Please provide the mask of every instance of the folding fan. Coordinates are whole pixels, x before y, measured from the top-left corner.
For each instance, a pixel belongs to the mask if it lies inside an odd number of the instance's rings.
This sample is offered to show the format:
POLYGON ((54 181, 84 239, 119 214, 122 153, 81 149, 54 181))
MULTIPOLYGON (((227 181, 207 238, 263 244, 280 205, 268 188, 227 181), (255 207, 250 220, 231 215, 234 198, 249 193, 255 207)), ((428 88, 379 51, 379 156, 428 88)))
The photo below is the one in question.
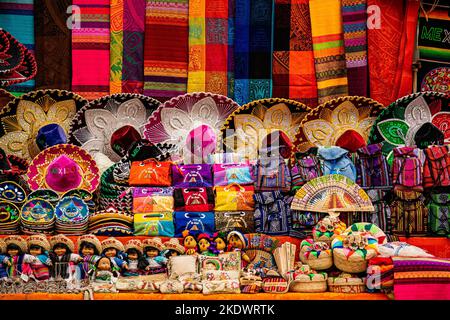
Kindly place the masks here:
POLYGON ((279 246, 279 240, 273 237, 262 234, 256 233, 258 234, 250 234, 246 235, 248 241, 248 245, 244 252, 249 256, 251 262, 254 266, 261 267, 271 268, 276 267, 276 265, 273 254, 274 250, 279 246))
POLYGON ((336 174, 332 174, 319 177, 311 180, 299 189, 295 195, 290 208, 294 210, 331 213, 346 212, 355 212, 374 211, 374 208, 367 193, 354 182, 345 176, 336 174))

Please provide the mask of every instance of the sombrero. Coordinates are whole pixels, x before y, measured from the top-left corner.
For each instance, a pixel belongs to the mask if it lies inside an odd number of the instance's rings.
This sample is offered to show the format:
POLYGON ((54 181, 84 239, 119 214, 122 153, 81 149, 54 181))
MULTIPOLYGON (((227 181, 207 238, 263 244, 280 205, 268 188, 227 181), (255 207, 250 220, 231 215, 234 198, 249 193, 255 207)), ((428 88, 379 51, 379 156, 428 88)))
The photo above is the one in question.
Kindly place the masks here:
POLYGON ((173 153, 174 159, 178 157, 186 163, 200 163, 207 162, 208 155, 214 152, 217 141, 220 135, 220 131, 225 121, 230 114, 240 106, 237 103, 229 98, 216 94, 201 92, 197 92, 178 96, 167 101, 156 110, 152 114, 148 122, 145 126, 144 137, 152 143, 162 143, 173 144, 177 146, 173 153))
POLYGON ((369 98, 354 96, 346 96, 337 98, 320 105, 307 114, 302 121, 296 136, 295 146, 296 145, 297 152, 305 152, 312 147, 321 146, 338 146, 353 152, 367 144, 370 130, 377 117, 385 107, 376 101, 369 98))
POLYGON ((19 204, 23 203, 26 199, 26 192, 21 186, 14 182, 10 181, 6 181, 4 182, 0 182, 0 200, 3 201, 8 201, 14 203, 19 204))
POLYGON ((0 181, 8 181, 16 183, 21 186, 22 189, 27 193, 30 191, 28 185, 24 179, 23 179, 22 175, 24 175, 28 169, 29 164, 26 160, 13 155, 6 155, 5 151, 0 147, 0 181))
POLYGON ((119 251, 126 251, 122 242, 113 237, 111 237, 101 241, 102 248, 102 252, 103 251, 108 248, 113 248, 119 251))
POLYGON ((51 203, 53 206, 57 204, 59 200, 60 199, 58 194, 54 191, 49 189, 39 189, 32 192, 28 195, 27 200, 36 199, 42 199, 47 201, 51 203))
POLYGON ((88 153, 83 149, 77 146, 66 144, 61 144, 46 149, 37 155, 33 160, 29 167, 27 174, 28 180, 31 190, 35 190, 43 188, 48 188, 53 190, 58 193, 64 193, 72 189, 83 189, 92 192, 96 190, 100 182, 98 169, 96 163, 88 153))
POLYGON ((0 88, 0 110, 8 103, 14 99, 14 97, 12 94, 5 90, 0 88))
POLYGON ((84 98, 71 92, 60 90, 39 90, 28 93, 9 102, 0 112, 0 147, 4 149, 7 154, 12 154, 30 161, 33 158, 42 150, 39 149, 59 143, 66 143, 69 130, 70 124, 77 111, 89 103, 84 98))
POLYGON ((19 233, 20 223, 20 210, 18 206, 12 203, 4 201, 0 201, 0 234, 15 234, 19 233))
POLYGON ((37 65, 34 57, 26 47, 20 43, 8 32, 0 28, 0 86, 5 87, 14 84, 24 82, 31 79, 36 75, 37 69, 37 65))
MULTIPOLYGON (((231 114, 226 120, 222 129, 222 144, 218 148, 224 148, 228 152, 233 152, 243 154, 249 159, 256 159, 259 151, 264 147, 263 143, 267 140, 267 137, 277 132, 282 133, 280 137, 286 136, 292 139, 297 131, 301 121, 305 115, 309 112, 310 108, 303 104, 293 100, 277 98, 270 98, 253 101, 240 107, 231 114)), ((293 141, 288 140, 292 144, 293 141)))
POLYGON ((56 244, 61 243, 67 245, 67 246, 72 253, 74 252, 74 245, 73 241, 64 235, 63 234, 59 234, 57 235, 52 237, 49 239, 52 249, 56 244))
POLYGON ((88 228, 89 209, 86 203, 82 199, 75 196, 71 196, 62 198, 58 203, 55 208, 56 226, 56 232, 59 233, 74 235, 78 235, 85 234, 88 228))
POLYGON ((421 91, 432 91, 437 92, 446 93, 450 92, 450 67, 446 67, 442 66, 442 67, 435 68, 429 71, 424 77, 421 84, 421 91))
POLYGON ((140 240, 136 239, 132 239, 128 241, 125 246, 125 251, 132 248, 137 250, 138 251, 142 254, 143 252, 142 242, 140 240))
POLYGON ((112 207, 119 211, 128 213, 132 213, 133 196, 128 185, 119 184, 114 181, 113 174, 114 168, 119 164, 117 163, 111 167, 106 170, 101 176, 101 181, 99 189, 99 198, 98 200, 99 210, 105 210, 110 207, 112 207))
POLYGON ((27 201, 22 207, 20 215, 20 219, 21 229, 23 233, 28 234, 34 234, 39 233, 48 234, 52 234, 54 230, 55 220, 55 210, 52 204, 45 200, 36 198, 27 201))
POLYGON ((28 248, 29 247, 32 245, 37 245, 42 247, 45 251, 49 251, 50 249, 50 244, 46 236, 38 234, 37 235, 33 235, 29 236, 27 240, 28 244, 28 248))
POLYGON ((22 253, 26 253, 28 249, 27 243, 25 239, 20 236, 16 235, 10 235, 6 237, 5 236, 4 240, 7 246, 10 244, 14 244, 18 246, 22 251, 22 253))
MULTIPOLYGON (((172 238, 167 241, 163 243, 163 248, 166 249, 174 250, 180 254, 181 255, 183 255, 185 252, 185 247, 181 245, 178 239, 176 238, 172 238)), ((199 238, 198 240, 200 240, 199 238)))
POLYGON ((102 246, 100 241, 95 235, 91 234, 87 234, 79 237, 77 241, 78 245, 78 250, 80 251, 82 242, 86 242, 92 244, 97 250, 100 254, 102 251, 102 246))
POLYGON ((96 235, 109 236, 128 236, 133 235, 133 215, 118 211, 111 207, 103 211, 98 211, 93 213, 89 218, 89 225, 88 232, 96 235))
POLYGON ((164 248, 161 238, 157 237, 153 237, 155 238, 147 238, 142 241, 142 244, 144 251, 146 247, 152 247, 158 249, 158 251, 162 251, 164 248))
POLYGON ((121 93, 103 97, 92 101, 88 105, 79 110, 74 118, 70 127, 69 142, 80 146, 86 150, 92 155, 98 152, 105 154, 108 158, 115 162, 119 161, 126 153, 131 144, 135 141, 141 139, 144 126, 152 112, 160 106, 160 102, 152 98, 139 94, 121 93))

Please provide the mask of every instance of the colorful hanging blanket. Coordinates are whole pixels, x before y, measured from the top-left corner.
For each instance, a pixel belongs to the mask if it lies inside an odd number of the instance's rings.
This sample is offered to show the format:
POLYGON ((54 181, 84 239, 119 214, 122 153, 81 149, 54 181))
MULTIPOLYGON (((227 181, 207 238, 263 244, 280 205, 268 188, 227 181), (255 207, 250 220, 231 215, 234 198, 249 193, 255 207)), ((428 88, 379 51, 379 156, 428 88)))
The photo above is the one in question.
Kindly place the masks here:
POLYGON ((316 76, 317 80, 319 103, 323 103, 336 97, 348 95, 348 86, 342 24, 341 17, 341 0, 310 0, 310 6, 311 24, 316 76))
POLYGON ((145 43, 144 58, 144 94, 157 99, 161 101, 165 101, 175 96, 186 93, 188 72, 188 0, 158 0, 160 1, 147 0, 146 9, 145 43))
POLYGON ((228 24, 229 18, 229 9, 228 4, 229 0, 189 0, 189 63, 188 92, 196 92, 205 91, 224 95, 228 95, 228 60, 229 28, 228 24))
POLYGON ((348 83, 348 91, 349 95, 368 96, 368 78, 367 55, 367 36, 366 32, 367 28, 367 21, 366 6, 367 0, 342 0, 342 15, 344 34, 344 43, 346 60, 348 83))
POLYGON ((35 57, 39 70, 35 78, 36 84, 36 89, 52 89, 56 88, 71 91, 71 31, 67 25, 67 20, 71 14, 67 12, 68 7, 72 4, 72 0, 34 0, 35 8, 35 34, 36 46, 35 57))
POLYGON ((234 53, 235 71, 235 80, 234 89, 235 101, 239 104, 244 104, 250 101, 270 97, 272 96, 272 80, 273 22, 273 5, 271 0, 236 0, 235 23, 235 36, 234 43, 235 49, 234 53))
POLYGON ((310 18, 309 9, 309 0, 275 0, 275 31, 273 59, 273 97, 284 97, 299 101, 309 106, 317 106, 317 86, 315 74, 314 59, 312 43, 310 18))
POLYGON ((420 59, 432 60, 438 62, 450 62, 450 45, 449 47, 450 39, 450 17, 447 9, 438 7, 428 13, 429 8, 425 7, 427 14, 420 10, 418 47, 420 55, 420 59))
POLYGON ((121 93, 143 93, 143 56, 144 36, 145 16, 146 0, 111 0, 110 13, 110 30, 111 34, 110 49, 110 94, 121 93))
MULTIPOLYGON (((34 7, 33 0, 2 0, 0 3, 0 27, 11 33, 11 35, 24 45, 34 54, 35 45, 34 26, 34 7)), ((13 94, 19 96, 35 88, 35 80, 33 79, 22 83, 9 86, 7 90, 13 94)), ((38 73, 40 72, 38 68, 38 73)))
POLYGON ((109 64, 110 54, 110 0, 73 0, 73 5, 79 7, 81 17, 80 28, 74 27, 72 30, 72 91, 77 93, 90 100, 109 94, 109 80, 110 68, 109 64))

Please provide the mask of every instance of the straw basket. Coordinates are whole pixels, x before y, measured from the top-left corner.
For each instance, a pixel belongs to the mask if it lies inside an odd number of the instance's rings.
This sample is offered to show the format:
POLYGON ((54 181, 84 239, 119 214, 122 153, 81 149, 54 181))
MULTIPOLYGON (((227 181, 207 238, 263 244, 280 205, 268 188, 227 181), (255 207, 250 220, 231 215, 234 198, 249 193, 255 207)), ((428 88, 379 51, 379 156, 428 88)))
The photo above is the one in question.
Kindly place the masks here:
POLYGON ((355 274, 364 272, 367 270, 368 260, 369 259, 376 256, 376 252, 373 250, 368 250, 365 258, 364 258, 358 254, 354 254, 347 257, 344 252, 344 249, 340 248, 334 248, 333 251, 333 258, 335 266, 340 270, 346 272, 355 274))
POLYGON ((331 238, 324 235, 323 235, 319 237, 316 236, 316 232, 313 232, 314 243, 315 242, 326 242, 330 247, 332 242, 336 236, 334 233, 333 236, 331 238))
POLYGON ((312 255, 307 259, 307 263, 312 269, 317 270, 325 270, 331 268, 333 265, 333 258, 331 254, 331 249, 329 254, 324 252, 322 252, 318 258, 317 258, 312 255))
POLYGON ((365 280, 364 278, 358 278, 354 277, 350 278, 330 277, 332 278, 328 278, 328 287, 330 292, 339 293, 350 293, 354 294, 361 293, 366 291, 365 280))
POLYGON ((307 275, 302 275, 298 276, 295 280, 291 281, 289 291, 293 292, 308 293, 318 293, 327 291, 327 276, 320 274, 315 274, 312 279, 307 275))

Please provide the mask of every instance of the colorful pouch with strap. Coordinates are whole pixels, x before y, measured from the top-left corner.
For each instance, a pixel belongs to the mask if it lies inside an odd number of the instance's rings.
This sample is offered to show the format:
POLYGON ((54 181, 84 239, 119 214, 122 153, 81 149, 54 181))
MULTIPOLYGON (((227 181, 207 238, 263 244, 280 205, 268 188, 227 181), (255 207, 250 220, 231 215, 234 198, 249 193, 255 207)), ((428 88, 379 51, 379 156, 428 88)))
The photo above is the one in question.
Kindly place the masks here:
POLYGON ((252 166, 248 164, 244 163, 235 163, 229 164, 224 163, 224 164, 213 164, 214 180, 214 186, 225 186, 230 184, 235 183, 242 185, 250 185, 254 183, 254 179, 252 166))
POLYGON ((282 157, 261 157, 258 161, 256 168, 256 172, 255 191, 273 191, 277 190, 284 191, 290 191, 291 187, 291 180, 290 171, 285 161, 282 157))
POLYGON ((273 235, 287 235, 289 232, 291 221, 290 204, 293 197, 286 197, 279 191, 275 191, 271 192, 267 192, 255 193, 254 197, 255 201, 255 212, 254 216, 255 220, 255 232, 273 235))
POLYGON ((216 200, 215 205, 215 211, 247 211, 254 210, 254 201, 253 197, 254 193, 254 186, 241 186, 237 184, 232 184, 227 186, 219 186, 215 187, 216 200))
POLYGON ((214 193, 212 188, 202 187, 192 187, 188 188, 181 188, 175 189, 174 193, 174 197, 175 211, 195 211, 199 212, 204 211, 210 211, 214 210, 214 193))
POLYGON ((374 207, 374 212, 363 212, 355 214, 355 219, 354 217, 353 222, 366 222, 374 224, 378 226, 386 233, 391 234, 391 212, 390 208, 385 199, 387 192, 379 189, 371 189, 366 191, 370 198, 374 207))
POLYGON ((192 164, 188 165, 172 165, 172 174, 173 186, 178 188, 197 187, 212 187, 213 181, 211 165, 207 164, 192 164))
POLYGON ((428 204, 429 216, 429 228, 431 233, 438 236, 448 236, 450 233, 450 226, 449 222, 450 218, 450 194, 446 193, 441 193, 439 194, 432 194, 430 203, 428 204))
POLYGON ((322 175, 322 172, 319 159, 317 157, 317 148, 309 148, 308 152, 295 154, 296 161, 291 170, 292 182, 292 189, 295 190, 299 188, 304 184, 309 181, 322 175))
POLYGON ((180 211, 174 213, 175 231, 175 237, 183 238, 182 232, 187 229, 191 235, 197 235, 201 233, 205 233, 212 234, 215 232, 215 225, 214 212, 204 212, 180 211))
POLYGON ((372 189, 379 188, 388 188, 392 186, 391 173, 389 166, 385 157, 382 152, 382 143, 372 144, 361 148, 357 150, 358 156, 357 168, 358 176, 358 184, 363 188, 368 188, 372 189))
POLYGON ((354 164, 348 156, 348 151, 342 148, 333 146, 334 147, 319 147, 318 152, 318 156, 322 163, 322 167, 323 175, 334 174, 340 174, 346 176, 353 181, 356 181, 356 169, 354 164))
POLYGON ((165 188, 157 187, 134 187, 133 190, 133 213, 139 213, 162 212, 170 212, 174 210, 173 188, 169 187, 165 188))
POLYGON ((154 212, 150 213, 140 213, 134 215, 134 235, 143 236, 155 236, 174 237, 174 231, 175 229, 173 221, 173 216, 172 212, 154 212))
POLYGON ((423 151, 426 157, 423 168, 423 187, 429 189, 427 188, 442 187, 446 187, 450 186, 450 156, 449 151, 447 146, 431 146, 423 151))
POLYGON ((255 232, 254 225, 254 211, 215 211, 215 218, 216 230, 223 232, 228 232, 236 230, 244 234, 251 233, 255 232))
POLYGON ((423 186, 422 163, 419 157, 420 150, 416 148, 412 147, 398 147, 393 150, 394 154, 393 169, 393 182, 395 190, 423 191, 423 186))
POLYGON ((398 190, 394 191, 395 199, 390 205, 391 211, 391 219, 392 231, 394 235, 417 236, 423 236, 427 235, 428 229, 428 210, 425 206, 422 193, 414 191, 403 191, 398 190))
POLYGON ((132 162, 130 172, 129 181, 129 185, 134 186, 171 186, 172 181, 171 178, 171 162, 160 162, 155 159, 149 159, 142 161, 136 161, 132 162))

